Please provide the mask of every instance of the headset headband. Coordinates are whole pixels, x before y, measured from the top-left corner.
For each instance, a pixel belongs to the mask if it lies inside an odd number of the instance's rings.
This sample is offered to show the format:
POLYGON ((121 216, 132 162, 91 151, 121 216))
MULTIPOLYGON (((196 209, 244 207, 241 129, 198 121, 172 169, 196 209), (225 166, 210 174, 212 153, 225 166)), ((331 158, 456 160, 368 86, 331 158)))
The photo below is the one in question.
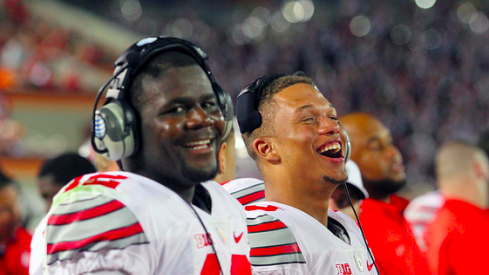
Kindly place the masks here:
POLYGON ((241 91, 236 100, 236 110, 238 123, 240 130, 242 134, 246 133, 250 133, 261 126, 262 120, 261 115, 258 111, 258 107, 260 98, 263 90, 270 84, 274 81, 286 75, 284 74, 271 74, 259 78, 255 80, 249 84, 241 91))

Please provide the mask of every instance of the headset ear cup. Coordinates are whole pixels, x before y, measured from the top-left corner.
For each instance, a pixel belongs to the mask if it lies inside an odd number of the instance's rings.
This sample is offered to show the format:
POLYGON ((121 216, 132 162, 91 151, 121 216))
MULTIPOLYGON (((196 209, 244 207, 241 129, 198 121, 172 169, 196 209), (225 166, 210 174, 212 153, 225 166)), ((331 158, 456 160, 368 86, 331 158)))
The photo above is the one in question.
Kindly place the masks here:
POLYGON ((346 138, 345 145, 345 158, 344 163, 347 163, 350 158, 351 152, 351 144, 350 139, 348 134, 341 124, 340 125, 340 126, 344 133, 346 138))
POLYGON ((108 160, 118 161, 125 157, 130 156, 134 152, 135 144, 133 129, 131 128, 127 131, 124 130, 124 110, 119 101, 113 101, 96 110, 95 119, 96 123, 94 141, 98 149, 107 151, 103 154, 108 160))

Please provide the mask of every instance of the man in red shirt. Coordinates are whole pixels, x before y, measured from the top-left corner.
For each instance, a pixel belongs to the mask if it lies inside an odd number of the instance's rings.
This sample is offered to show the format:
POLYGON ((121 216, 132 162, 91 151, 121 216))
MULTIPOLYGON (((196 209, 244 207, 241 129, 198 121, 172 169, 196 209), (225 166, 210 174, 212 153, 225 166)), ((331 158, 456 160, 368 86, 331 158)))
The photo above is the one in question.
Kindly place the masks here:
POLYGON ((430 274, 426 256, 419 248, 409 225, 402 215, 409 202, 393 194, 399 190, 405 185, 406 181, 402 157, 397 147, 393 144, 390 132, 379 120, 365 113, 351 113, 339 119, 350 137, 352 148, 351 159, 355 161, 360 169, 364 185, 371 197, 364 200, 361 209, 360 221, 363 227, 366 238, 372 250, 381 274, 430 274))
POLYGON ((448 274, 452 275, 463 274, 483 274, 488 273, 483 263, 488 259, 486 250, 489 245, 489 237, 486 232, 489 227, 489 162, 487 156, 480 148, 459 142, 452 142, 444 145, 438 151, 436 158, 436 172, 438 188, 445 199, 445 204, 438 213, 432 223, 428 226, 425 237, 429 262, 434 274, 448 274))
POLYGON ((26 230, 20 226, 21 220, 21 213, 18 201, 18 191, 12 180, 0 172, 0 275, 28 275, 28 269, 30 250, 31 235, 26 230))

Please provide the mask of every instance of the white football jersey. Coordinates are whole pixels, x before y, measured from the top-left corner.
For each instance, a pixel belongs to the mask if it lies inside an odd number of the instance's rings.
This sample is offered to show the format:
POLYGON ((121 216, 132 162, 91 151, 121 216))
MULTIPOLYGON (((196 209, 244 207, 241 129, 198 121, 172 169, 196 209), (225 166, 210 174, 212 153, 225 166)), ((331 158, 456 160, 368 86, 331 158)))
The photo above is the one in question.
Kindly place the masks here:
POLYGON ((254 274, 280 275, 278 274, 291 275, 305 274, 318 275, 377 274, 372 258, 370 257, 358 226, 350 217, 342 213, 329 210, 328 214, 330 223, 340 224, 345 229, 350 240, 349 244, 335 235, 327 228, 311 216, 293 207, 279 203, 267 201, 246 206, 246 211, 250 244, 251 248, 250 259, 254 274))
MULTIPOLYGON (((80 177, 65 186, 54 199, 53 205, 47 216, 40 225, 32 243, 33 252, 31 258, 32 263, 42 262, 44 273, 51 274, 81 274, 101 270, 115 270, 125 274, 221 274, 219 269, 222 268, 222 274, 250 274, 248 237, 246 231, 245 215, 242 206, 215 182, 211 181, 201 184, 208 191, 212 201, 212 213, 210 214, 184 201, 179 195, 162 185, 150 179, 128 172, 108 172, 91 174, 80 177), (197 213, 203 224, 198 220, 197 213)), ((30 271, 35 272, 40 268, 32 267, 30 271)))

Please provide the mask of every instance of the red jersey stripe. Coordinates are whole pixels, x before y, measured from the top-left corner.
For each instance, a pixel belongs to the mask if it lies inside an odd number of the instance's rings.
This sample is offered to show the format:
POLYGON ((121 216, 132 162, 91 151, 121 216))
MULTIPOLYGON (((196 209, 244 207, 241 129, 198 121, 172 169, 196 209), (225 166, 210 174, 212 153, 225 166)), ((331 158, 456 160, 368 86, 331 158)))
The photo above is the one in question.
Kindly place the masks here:
POLYGON ((102 185, 111 188, 115 189, 120 183, 121 182, 115 180, 119 180, 126 179, 128 178, 126 176, 118 175, 116 175, 98 174, 91 177, 86 181, 82 184, 85 185, 102 185), (101 179, 110 179, 109 181, 99 180, 101 179))
POLYGON ((86 220, 98 217, 115 211, 125 207, 122 203, 116 200, 114 200, 107 203, 88 209, 82 210, 78 212, 68 214, 58 215, 51 215, 48 220, 47 225, 61 225, 68 224, 74 222, 86 220))
POLYGON ((266 231, 274 230, 288 227, 284 224, 284 223, 278 220, 272 222, 264 223, 256 225, 248 225, 248 232, 250 233, 266 231))
POLYGON ((279 209, 278 207, 270 205, 265 206, 249 205, 250 206, 245 206, 245 210, 248 211, 258 210, 271 211, 275 211, 279 209))
POLYGON ((77 187, 80 181, 81 177, 81 176, 77 178, 72 181, 72 183, 70 183, 68 187, 63 191, 66 192, 76 187, 76 185, 77 187))
POLYGON ((301 253, 301 251, 297 243, 293 243, 293 244, 284 245, 271 247, 253 248, 251 249, 250 254, 251 257, 256 256, 270 256, 282 254, 297 253, 301 253))
MULTIPOLYGON (((114 175, 100 174, 96 174, 85 181, 82 185, 102 185, 111 188, 115 189, 120 183, 119 181, 114 181, 116 180, 120 180, 127 179, 127 177, 122 175, 114 175), (109 179, 108 181, 100 180, 98 179, 109 179)), ((64 191, 65 192, 69 191, 79 185, 80 181, 83 176, 81 176, 75 179, 74 179, 64 191)))
POLYGON ((109 231, 80 240, 68 242, 64 242, 53 244, 47 244, 47 254, 52 254, 63 251, 79 249, 87 245, 98 242, 103 241, 110 241, 124 238, 144 232, 142 228, 138 222, 134 224, 126 227, 116 229, 109 231))
POLYGON ((218 184, 222 185, 220 186, 223 186, 230 182, 231 181, 226 181, 218 184))
POLYGON ((239 202, 244 205, 245 204, 261 199, 265 197, 265 193, 264 190, 262 190, 257 192, 238 198, 238 200, 239 202))

